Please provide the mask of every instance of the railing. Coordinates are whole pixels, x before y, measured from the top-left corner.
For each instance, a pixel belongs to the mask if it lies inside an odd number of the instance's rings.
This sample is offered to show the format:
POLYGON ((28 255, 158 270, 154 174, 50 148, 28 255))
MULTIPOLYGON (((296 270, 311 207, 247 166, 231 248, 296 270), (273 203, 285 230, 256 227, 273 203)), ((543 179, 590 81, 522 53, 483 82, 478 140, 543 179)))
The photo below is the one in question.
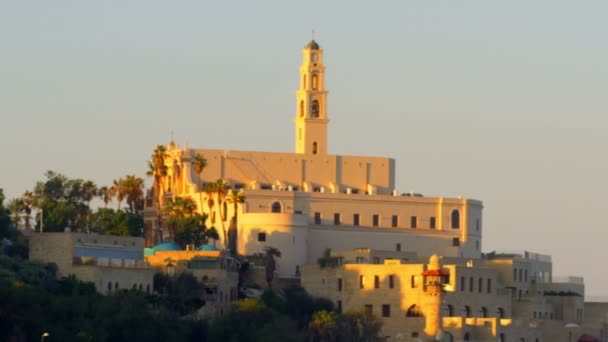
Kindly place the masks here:
POLYGON ((104 267, 126 268, 131 269, 149 269, 150 267, 148 263, 144 261, 128 259, 98 259, 91 257, 73 257, 73 265, 93 266, 104 267))

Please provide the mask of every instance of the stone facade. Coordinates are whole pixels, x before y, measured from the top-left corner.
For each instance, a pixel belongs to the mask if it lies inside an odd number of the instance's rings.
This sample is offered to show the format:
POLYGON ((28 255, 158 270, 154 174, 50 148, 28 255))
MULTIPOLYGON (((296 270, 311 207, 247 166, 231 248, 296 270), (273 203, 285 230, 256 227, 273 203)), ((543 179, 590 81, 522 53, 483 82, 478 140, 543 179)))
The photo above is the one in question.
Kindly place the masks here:
POLYGON ((144 242, 143 238, 110 236, 104 235, 65 232, 59 233, 48 233, 32 233, 29 237, 30 250, 29 259, 57 264, 60 276, 74 275, 80 280, 94 283, 99 293, 106 294, 119 289, 136 289, 142 291, 151 292, 153 287, 153 272, 145 262, 143 258, 143 248, 144 242))

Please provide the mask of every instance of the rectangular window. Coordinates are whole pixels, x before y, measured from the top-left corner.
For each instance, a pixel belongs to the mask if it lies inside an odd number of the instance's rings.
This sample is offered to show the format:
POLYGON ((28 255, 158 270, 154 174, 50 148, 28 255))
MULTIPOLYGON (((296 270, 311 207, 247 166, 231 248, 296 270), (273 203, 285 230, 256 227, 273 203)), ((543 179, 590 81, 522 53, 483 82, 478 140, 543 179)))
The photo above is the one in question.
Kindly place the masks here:
POLYGON ((342 313, 342 302, 343 301, 339 300, 337 302, 337 309, 338 313, 342 313))
POLYGON ((372 220, 373 222, 372 223, 374 227, 378 227, 379 225, 379 216, 378 214, 374 214, 372 220))
POLYGON ((380 289, 380 280, 379 276, 375 275, 374 278, 374 288, 378 289, 379 287, 380 289))
POLYGON ((321 224, 321 213, 319 212, 315 212, 314 215, 314 224, 319 225, 321 224))
POLYGON ((401 251, 401 245, 402 244, 398 243, 396 245, 396 251, 401 251))
POLYGON ((358 213, 353 215, 353 225, 355 226, 359 226, 360 224, 360 216, 358 213))
POLYGON ((517 281, 517 270, 515 267, 513 270, 513 280, 516 281, 517 281))
POLYGON ((380 258, 376 256, 374 256, 373 259, 373 264, 380 264, 380 258))
POLYGON ((416 288, 416 279, 415 275, 411 275, 411 285, 410 283, 411 288, 416 288))
POLYGON ((382 307, 382 316, 385 317, 390 317, 390 304, 383 304, 382 307))
POLYGON ((436 218, 434 217, 430 217, 429 224, 429 228, 432 229, 436 229, 436 218))
POLYGON ((369 315, 371 315, 373 312, 373 305, 369 304, 366 304, 364 307, 364 312, 369 315))
POLYGON ((341 217, 340 213, 334 213, 334 225, 340 225, 341 221, 341 217))
POLYGON ((452 241, 452 245, 455 246, 460 246, 460 240, 457 236, 456 238, 453 238, 452 241))
POLYGON ((488 294, 491 294, 492 292, 492 279, 488 278, 487 280, 487 284, 486 289, 488 294))
POLYGON ((411 216, 410 220, 410 224, 411 228, 417 228, 417 216, 411 216))
POLYGON ((519 276, 518 274, 519 281, 522 281, 523 280, 522 273, 522 269, 519 269, 519 276))
POLYGON ((360 275, 360 289, 363 289, 364 287, 364 276, 362 275, 360 275))
POLYGON ((479 278, 478 283, 478 292, 481 293, 483 292, 483 278, 479 278))
POLYGON ((472 277, 470 277, 469 282, 469 290, 470 292, 474 292, 474 278, 472 277))
POLYGON ((398 227, 398 217, 397 215, 393 215, 392 218, 392 227, 394 228, 398 227))
POLYGON ((394 275, 389 275, 389 288, 392 288, 390 289, 394 288, 394 275))
POLYGON ((466 284, 465 277, 463 276, 461 276, 460 281, 460 291, 465 291, 466 289, 466 284))
POLYGON ((528 270, 526 270, 528 269, 524 270, 524 281, 526 281, 527 283, 528 277, 528 270))
POLYGON ((266 233, 262 232, 258 233, 258 240, 259 242, 263 242, 266 241, 266 233))
POLYGON ((337 281, 337 290, 341 292, 342 290, 342 278, 338 278, 337 281))

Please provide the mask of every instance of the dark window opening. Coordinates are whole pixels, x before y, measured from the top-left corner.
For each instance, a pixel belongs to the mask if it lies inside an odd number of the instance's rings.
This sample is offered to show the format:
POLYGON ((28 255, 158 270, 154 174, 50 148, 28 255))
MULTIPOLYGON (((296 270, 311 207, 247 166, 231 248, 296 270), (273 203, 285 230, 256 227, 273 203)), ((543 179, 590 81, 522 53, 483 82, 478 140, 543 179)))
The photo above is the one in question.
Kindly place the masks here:
POLYGON ((378 214, 374 214, 372 218, 372 224, 374 227, 378 227, 379 225, 379 216, 378 214))
POLYGON ((402 244, 398 243, 396 245, 396 251, 401 251, 401 245, 402 244))
POLYGON ((417 228, 417 216, 411 216, 410 223, 411 228, 417 228))
POLYGON ((334 213, 334 225, 340 225, 341 221, 341 217, 340 213, 334 213))
POLYGON ((317 100, 313 100, 311 105, 312 113, 312 117, 314 118, 318 118, 319 116, 319 103, 317 100))
POLYGON ((359 226, 360 224, 360 215, 358 214, 354 214, 353 217, 353 225, 355 226, 359 226))
POLYGON ((453 238, 452 241, 452 245, 455 246, 460 246, 460 240, 457 236, 456 238, 453 238))
POLYGON ((341 291, 342 291, 342 278, 338 278, 338 280, 336 281, 338 281, 337 285, 338 289, 336 290, 341 291))
POLYGON ((459 229, 460 227, 460 212, 457 210, 453 210, 451 216, 451 228, 455 229, 459 229))
POLYGON ((282 207, 280 203, 281 202, 273 202, 271 208, 271 212, 274 213, 281 213, 282 211, 282 207))
POLYGON ((312 152, 313 154, 317 154, 318 150, 318 146, 317 142, 313 142, 312 148, 312 152))
POLYGON ((315 212, 314 215, 314 224, 319 225, 321 224, 321 213, 319 212, 315 212))
POLYGON ((380 286, 380 281, 379 276, 375 275, 374 278, 374 288, 378 289, 380 286))
POLYGON ((382 307, 382 316, 385 317, 390 317, 390 305, 388 304, 383 304, 382 307))
POLYGON ((258 233, 258 241, 261 242, 265 242, 266 240, 266 234, 265 232, 262 232, 258 233))
POLYGON ((398 217, 397 215, 393 215, 392 218, 392 226, 393 228, 398 227, 398 217))
POLYGON ((430 217, 429 224, 429 228, 431 229, 435 229, 436 227, 436 218, 434 217, 430 217))
POLYGON ((389 275, 389 288, 392 288, 390 289, 394 288, 394 275, 389 275))

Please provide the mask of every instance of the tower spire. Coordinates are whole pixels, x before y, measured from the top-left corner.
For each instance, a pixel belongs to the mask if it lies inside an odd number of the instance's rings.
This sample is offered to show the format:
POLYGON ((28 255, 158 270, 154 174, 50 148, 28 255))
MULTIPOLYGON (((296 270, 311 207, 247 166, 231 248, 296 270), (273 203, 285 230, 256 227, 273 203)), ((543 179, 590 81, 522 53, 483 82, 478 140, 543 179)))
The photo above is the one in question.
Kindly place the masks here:
POLYGON ((303 60, 300 69, 300 88, 296 93, 297 103, 295 123, 296 135, 295 137, 296 153, 305 154, 327 154, 327 128, 329 121, 326 111, 327 96, 327 92, 324 87, 324 76, 325 68, 323 64, 323 50, 314 39, 314 30, 312 30, 313 39, 307 45, 303 50, 303 60))

